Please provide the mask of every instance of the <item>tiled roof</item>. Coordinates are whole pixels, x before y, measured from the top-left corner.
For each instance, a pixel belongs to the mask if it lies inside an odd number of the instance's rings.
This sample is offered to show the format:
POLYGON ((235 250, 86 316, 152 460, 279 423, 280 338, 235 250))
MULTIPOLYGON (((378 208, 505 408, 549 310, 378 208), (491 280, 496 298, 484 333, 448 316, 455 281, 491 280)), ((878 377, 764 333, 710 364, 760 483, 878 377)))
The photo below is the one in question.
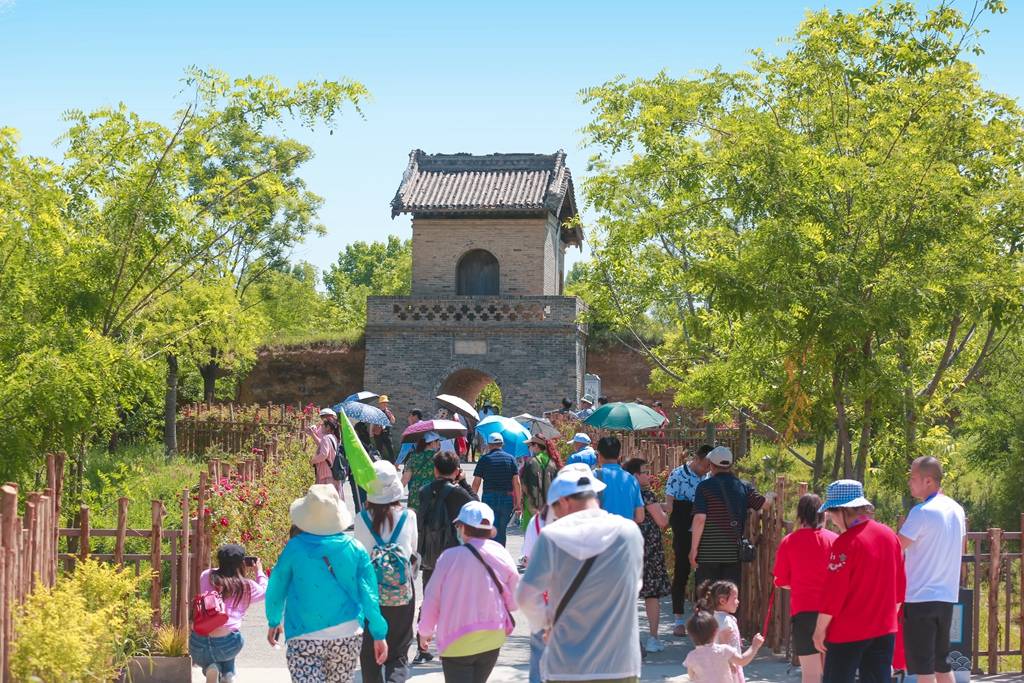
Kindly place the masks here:
POLYGON ((505 214, 550 212, 563 222, 577 216, 577 211, 571 174, 565 163, 566 152, 560 150, 554 154, 496 154, 477 156, 464 153, 428 155, 421 150, 413 150, 410 154, 409 163, 392 203, 392 217, 402 213, 459 214, 500 213, 505 214))

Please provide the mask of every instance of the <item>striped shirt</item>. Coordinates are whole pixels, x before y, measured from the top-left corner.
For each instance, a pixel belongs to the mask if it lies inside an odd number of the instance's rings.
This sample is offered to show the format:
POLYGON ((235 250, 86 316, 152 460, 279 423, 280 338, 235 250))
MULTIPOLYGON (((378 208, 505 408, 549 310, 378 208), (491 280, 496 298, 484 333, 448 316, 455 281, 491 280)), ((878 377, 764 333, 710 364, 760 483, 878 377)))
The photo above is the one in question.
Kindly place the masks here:
POLYGON ((694 497, 694 514, 706 514, 706 520, 698 551, 698 562, 720 563, 733 563, 738 561, 738 542, 743 533, 748 509, 760 510, 766 499, 749 484, 740 480, 731 472, 723 472, 701 482, 697 487, 694 497), (723 493, 728 497, 724 500, 723 493))
POLYGON ((518 476, 518 466, 514 457, 505 451, 499 449, 489 452, 481 457, 476 466, 473 473, 475 477, 480 477, 483 481, 482 493, 513 494, 513 488, 512 481, 514 476, 518 476))

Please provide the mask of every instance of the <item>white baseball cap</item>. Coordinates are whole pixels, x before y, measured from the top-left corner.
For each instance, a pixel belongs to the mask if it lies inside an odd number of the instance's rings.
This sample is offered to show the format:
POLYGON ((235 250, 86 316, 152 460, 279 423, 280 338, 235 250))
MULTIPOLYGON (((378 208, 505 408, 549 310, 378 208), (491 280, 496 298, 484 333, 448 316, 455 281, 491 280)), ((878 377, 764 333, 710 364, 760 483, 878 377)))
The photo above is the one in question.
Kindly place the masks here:
POLYGON ((321 417, 328 416, 332 417, 337 418, 337 413, 333 409, 329 408, 324 408, 320 410, 319 415, 321 417))
POLYGON ((733 462, 733 455, 730 449, 724 446, 717 446, 709 452, 707 458, 714 465, 723 468, 728 468, 732 466, 733 462))
POLYGON ((591 439, 586 433, 576 433, 571 440, 575 443, 586 444, 591 444, 591 439))
POLYGON ((492 508, 488 505, 482 502, 476 501, 469 501, 463 505, 456 519, 457 522, 479 529, 486 529, 495 530, 494 525, 494 513, 492 508))
POLYGON ((574 463, 563 468, 550 483, 547 495, 547 503, 551 505, 563 498, 585 492, 591 492, 598 493, 605 489, 606 485, 596 477, 590 468, 585 463, 574 463))
POLYGON ((492 432, 487 438, 487 444, 504 444, 504 438, 500 432, 492 432))

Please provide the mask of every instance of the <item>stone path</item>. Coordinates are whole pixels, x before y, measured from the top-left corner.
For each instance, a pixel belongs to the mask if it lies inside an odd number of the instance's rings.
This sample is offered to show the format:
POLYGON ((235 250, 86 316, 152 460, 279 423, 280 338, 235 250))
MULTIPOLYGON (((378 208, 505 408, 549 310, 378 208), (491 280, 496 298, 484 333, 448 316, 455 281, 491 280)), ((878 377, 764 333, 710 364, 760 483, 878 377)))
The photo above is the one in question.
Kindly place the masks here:
MULTIPOLYGON (((262 605, 250 610, 243 624, 242 633, 246 644, 238 660, 238 683, 289 683, 290 679, 286 666, 284 648, 272 649, 266 642, 267 625, 262 605)), ((643 664, 642 681, 674 681, 680 683, 688 681, 681 663, 691 648, 689 640, 665 635, 664 614, 672 615, 670 602, 666 599, 662 605, 662 639, 668 646, 664 652, 649 654, 643 664)), ((502 649, 499 661, 489 680, 494 683, 519 683, 528 681, 529 635, 525 617, 517 616, 518 625, 502 649)), ((744 671, 748 683, 779 683, 800 680, 799 670, 790 670, 784 659, 763 653, 744 671)), ((413 668, 410 683, 443 683, 439 660, 435 658, 431 663, 413 668)), ((523 537, 517 531, 509 534, 508 547, 513 557, 519 558, 523 537)), ((641 633, 647 635, 647 621, 642 606, 638 600, 637 607, 640 614, 641 633)), ((1002 683, 1022 679, 1010 676, 979 679, 995 683, 1002 683)), ((193 683, 200 683, 204 680, 198 669, 193 667, 193 683)), ((473 465, 465 465, 467 475, 471 475, 473 465)), ((357 673, 354 681, 361 683, 361 675, 357 673)), ((418 584, 417 595, 423 594, 418 584)))

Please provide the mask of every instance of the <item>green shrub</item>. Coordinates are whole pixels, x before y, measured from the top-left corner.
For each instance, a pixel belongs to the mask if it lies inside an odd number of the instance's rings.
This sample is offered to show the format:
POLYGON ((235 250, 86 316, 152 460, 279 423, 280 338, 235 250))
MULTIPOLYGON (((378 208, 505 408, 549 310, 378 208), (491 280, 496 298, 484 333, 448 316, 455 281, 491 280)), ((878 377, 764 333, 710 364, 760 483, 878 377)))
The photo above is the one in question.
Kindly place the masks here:
POLYGON ((86 561, 78 564, 73 574, 63 577, 52 590, 38 585, 15 616, 15 639, 12 645, 11 670, 16 680, 77 683, 108 682, 115 679, 119 671, 138 650, 148 631, 149 607, 139 596, 139 580, 132 572, 94 561, 86 561))

